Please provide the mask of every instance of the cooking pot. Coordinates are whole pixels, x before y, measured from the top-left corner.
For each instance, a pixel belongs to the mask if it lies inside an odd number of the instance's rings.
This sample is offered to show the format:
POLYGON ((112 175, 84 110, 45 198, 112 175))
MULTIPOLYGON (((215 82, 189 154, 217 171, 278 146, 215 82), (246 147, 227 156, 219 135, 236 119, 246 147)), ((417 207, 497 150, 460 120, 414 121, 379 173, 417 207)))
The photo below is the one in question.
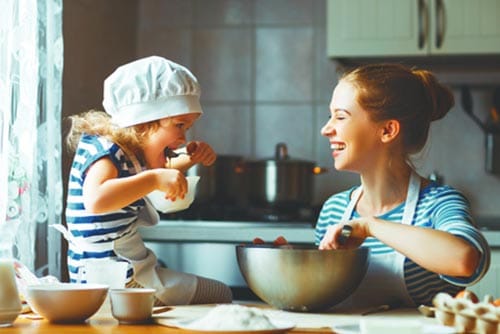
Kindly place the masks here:
POLYGON ((255 161, 247 161, 245 165, 247 176, 247 185, 248 199, 251 204, 258 207, 269 207, 279 209, 295 209, 309 206, 312 200, 314 175, 325 171, 325 169, 315 166, 315 162, 311 161, 290 158, 287 147, 285 143, 277 143, 275 150, 275 154, 274 158, 255 161))
POLYGON ((241 174, 244 172, 243 157, 236 155, 218 155, 216 161, 210 166, 204 166, 200 164, 195 165, 188 170, 186 175, 190 176, 193 175, 200 176, 195 199, 196 203, 201 204, 211 203, 222 204, 240 204, 244 199, 245 194, 244 185, 244 179, 241 174))

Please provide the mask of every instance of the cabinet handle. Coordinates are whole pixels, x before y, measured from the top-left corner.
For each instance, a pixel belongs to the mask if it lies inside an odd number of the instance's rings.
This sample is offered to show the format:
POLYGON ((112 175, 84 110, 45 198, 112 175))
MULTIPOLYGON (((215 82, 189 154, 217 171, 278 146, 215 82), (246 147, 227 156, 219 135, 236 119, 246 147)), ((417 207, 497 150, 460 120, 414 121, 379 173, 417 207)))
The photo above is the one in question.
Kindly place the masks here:
POLYGON ((419 32, 418 39, 418 47, 419 49, 423 49, 426 43, 426 39, 428 34, 428 27, 429 23, 428 16, 428 11, 427 9, 425 0, 417 0, 418 2, 418 10, 419 14, 418 19, 418 28, 419 32))
POLYGON ((444 38, 445 24, 445 14, 444 9, 445 11, 443 0, 436 0, 436 48, 441 48, 443 43, 444 38))

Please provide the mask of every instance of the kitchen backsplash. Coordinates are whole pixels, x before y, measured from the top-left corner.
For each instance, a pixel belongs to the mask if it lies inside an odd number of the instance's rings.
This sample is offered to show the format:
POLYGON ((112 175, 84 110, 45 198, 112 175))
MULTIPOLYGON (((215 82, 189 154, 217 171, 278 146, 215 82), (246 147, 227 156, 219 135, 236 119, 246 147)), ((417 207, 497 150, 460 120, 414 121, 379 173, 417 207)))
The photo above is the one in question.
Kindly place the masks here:
MULTIPOLYGON (((135 45, 135 57, 158 54, 190 67, 202 85, 202 104, 205 113, 192 132, 192 137, 206 140, 221 154, 237 154, 249 158, 261 158, 273 155, 276 142, 287 142, 291 156, 315 161, 319 166, 329 167, 333 164, 327 140, 320 135, 320 128, 328 118, 328 104, 338 77, 339 65, 326 57, 325 16, 325 1, 280 0, 149 0, 136 2, 138 19, 136 39, 130 42, 135 45)), ((446 182, 460 189, 469 197, 475 214, 481 216, 500 216, 500 176, 485 173, 484 135, 460 107, 459 87, 463 80, 473 82, 474 111, 483 119, 488 115, 492 100, 492 83, 500 83, 500 71, 488 74, 488 85, 480 85, 478 73, 464 67, 463 71, 437 73, 441 79, 452 84, 458 103, 452 112, 433 125, 428 147, 415 163, 422 175, 428 175, 436 170, 446 182)), ((315 177, 315 204, 322 203, 329 195, 358 183, 356 174, 333 172, 315 177)), ((101 1, 79 0, 80 4, 90 2, 97 6, 101 1)), ((65 8, 76 5, 71 1, 65 1, 65 8)), ((126 61, 120 60, 112 68, 126 61)), ((103 85, 100 77, 96 84, 103 85)))

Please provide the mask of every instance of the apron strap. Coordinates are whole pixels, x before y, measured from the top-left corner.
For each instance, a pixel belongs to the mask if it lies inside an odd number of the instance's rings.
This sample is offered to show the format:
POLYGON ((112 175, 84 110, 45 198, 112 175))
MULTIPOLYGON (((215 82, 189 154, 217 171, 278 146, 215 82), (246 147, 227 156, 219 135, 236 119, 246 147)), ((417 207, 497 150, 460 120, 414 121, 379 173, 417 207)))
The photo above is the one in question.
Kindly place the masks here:
POLYGON ((351 218, 355 206, 358 202, 361 196, 363 191, 362 186, 357 187, 352 193, 352 197, 348 204, 348 205, 342 216, 341 223, 347 223, 351 218))
POLYGON ((409 182, 405 205, 402 220, 402 224, 412 225, 412 223, 416 208, 419 197, 420 187, 420 178, 418 174, 414 171, 412 171, 409 182))

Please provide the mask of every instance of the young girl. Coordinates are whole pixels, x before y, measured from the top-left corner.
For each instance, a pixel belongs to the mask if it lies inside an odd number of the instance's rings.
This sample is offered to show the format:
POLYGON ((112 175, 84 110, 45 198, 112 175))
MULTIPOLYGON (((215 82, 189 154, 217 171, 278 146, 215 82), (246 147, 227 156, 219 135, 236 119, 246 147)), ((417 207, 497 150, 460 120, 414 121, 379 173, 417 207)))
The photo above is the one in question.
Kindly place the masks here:
POLYGON ((186 133, 203 112, 199 102, 200 89, 197 80, 186 68, 163 58, 154 56, 138 60, 120 67, 105 80, 103 104, 106 112, 92 111, 72 117, 72 127, 68 137, 68 145, 76 151, 69 178, 66 218, 69 232, 68 266, 71 282, 81 278, 81 271, 86 259, 97 258, 121 259, 129 262, 128 286, 156 288, 157 304, 229 303, 232 298, 230 289, 221 282, 158 267, 156 257, 144 244, 137 230, 138 225, 152 225, 158 222, 158 215, 145 196, 156 189, 163 191, 169 199, 183 198, 187 190, 187 183, 183 172, 194 164, 211 165, 217 157, 210 146, 203 142, 191 142, 186 145, 187 154, 179 156, 167 164, 166 152, 176 150, 186 143, 186 133))
POLYGON ((487 242, 474 224, 467 199, 458 191, 449 186, 436 184, 418 175, 410 162, 410 156, 420 151, 426 143, 430 123, 445 116, 454 103, 453 94, 438 82, 431 72, 423 70, 413 70, 397 64, 375 64, 363 66, 344 75, 334 90, 330 106, 330 119, 321 130, 322 135, 328 138, 336 169, 354 172, 360 175, 361 185, 332 196, 323 205, 316 227, 316 241, 320 249, 352 248, 362 246, 369 247, 371 252, 367 273, 359 288, 338 307, 369 306, 385 304, 407 306, 430 303, 437 292, 447 292, 453 295, 459 290, 480 280, 488 269, 490 254, 487 242), (344 225, 352 232, 345 245, 339 243, 344 225))

